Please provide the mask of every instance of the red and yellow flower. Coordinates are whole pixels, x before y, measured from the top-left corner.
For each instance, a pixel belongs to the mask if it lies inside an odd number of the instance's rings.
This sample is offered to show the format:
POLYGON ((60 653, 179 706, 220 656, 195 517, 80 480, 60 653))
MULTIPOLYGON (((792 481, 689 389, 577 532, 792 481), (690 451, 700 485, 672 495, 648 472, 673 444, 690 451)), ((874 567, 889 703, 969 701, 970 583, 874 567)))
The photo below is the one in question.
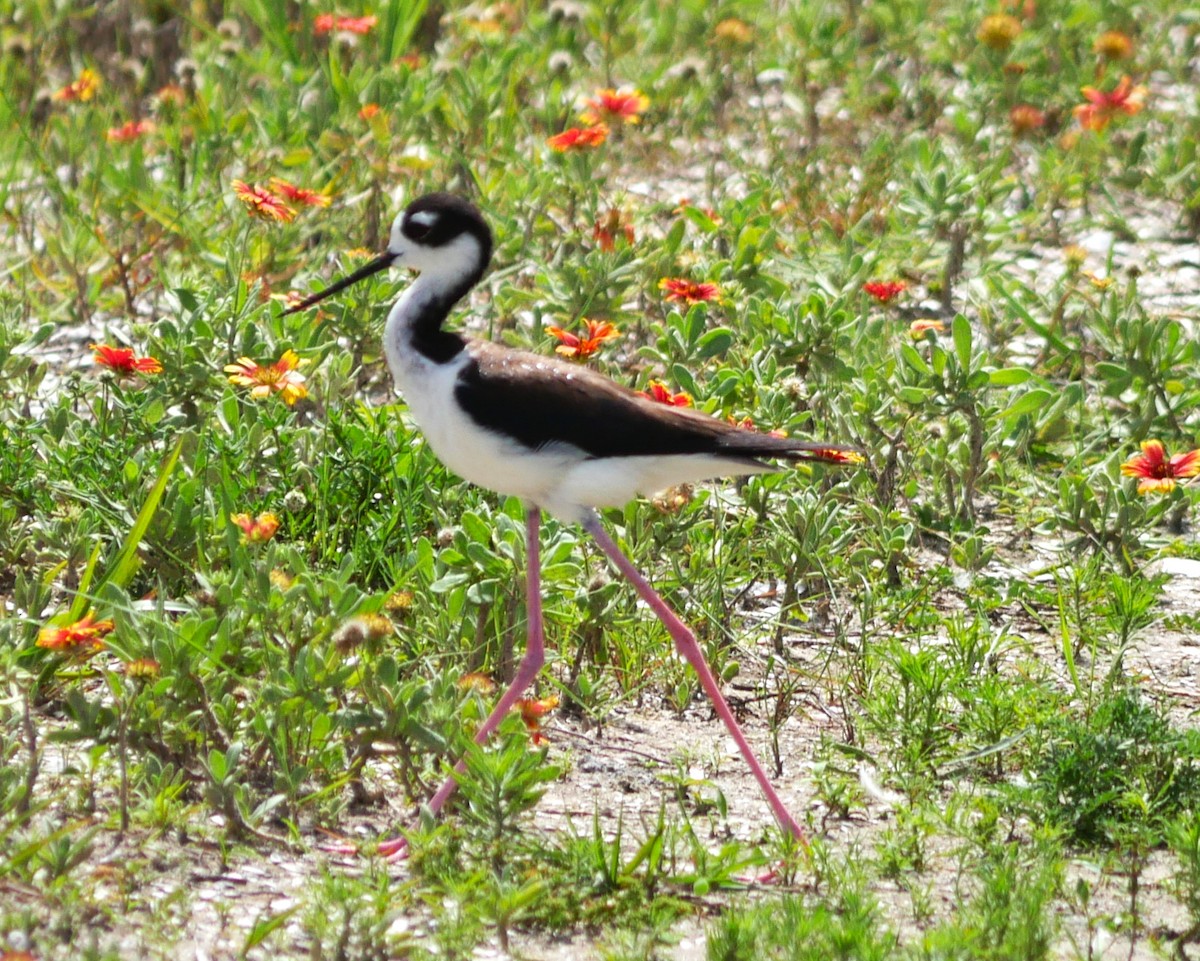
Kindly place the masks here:
POLYGON ((331 197, 327 194, 294 185, 287 181, 277 177, 272 177, 269 182, 273 191, 292 203, 297 203, 304 206, 327 207, 331 204, 331 197))
POLYGON ((620 210, 614 207, 607 212, 604 217, 596 221, 593 228, 593 238, 598 244, 602 251, 610 252, 615 249, 617 237, 623 237, 627 244, 633 244, 635 240, 635 233, 632 224, 624 218, 620 210))
POLYGON ((153 132, 156 128, 154 122, 147 120, 131 120, 120 126, 107 129, 106 140, 112 143, 126 143, 134 141, 153 132))
POLYGON ((84 102, 92 100, 98 91, 100 83, 99 77, 92 69, 83 69, 75 80, 56 91, 51 95, 51 99, 58 102, 84 102))
POLYGON ((902 292, 907 289, 907 283, 903 281, 870 281, 863 284, 863 290, 880 303, 887 304, 892 302, 902 292))
POLYGON ((230 521, 241 530, 245 541, 252 543, 263 543, 273 538, 280 525, 279 519, 273 512, 263 512, 254 517, 247 513, 235 513, 230 515, 230 521))
POLYGON ((1046 122, 1046 116, 1044 112, 1036 107, 1028 104, 1018 104, 1010 109, 1010 125, 1013 132, 1018 137, 1027 135, 1043 127, 1046 122))
POLYGON ((94 362, 111 370, 121 377, 132 377, 138 374, 150 375, 160 373, 163 369, 162 363, 150 356, 138 357, 132 348, 95 344, 91 344, 90 349, 94 350, 94 362))
POLYGON ((593 149, 603 144, 608 137, 609 129, 606 124, 596 124, 582 128, 574 127, 548 138, 547 145, 556 152, 575 152, 593 149))
POLYGON ((656 402, 665 404, 674 407, 694 407, 694 401, 690 394, 685 392, 673 393, 662 381, 651 381, 648 386, 648 390, 640 393, 644 396, 656 402))
POLYGON ((923 339, 927 332, 939 333, 945 331, 946 326, 943 321, 933 318, 921 318, 911 322, 909 329, 909 336, 915 340, 923 339))
POLYGON ((649 106, 649 99, 638 90, 630 88, 618 90, 607 88, 597 91, 594 97, 588 100, 580 117, 585 124, 592 125, 618 121, 635 125, 649 106))
POLYGON ((669 301, 682 302, 689 305, 714 300, 720 296, 720 289, 717 284, 709 282, 699 282, 684 278, 661 278, 657 287, 665 292, 665 299, 669 301))
POLYGON ((224 370, 229 376, 229 382, 237 386, 248 387, 253 398, 258 399, 266 398, 273 392, 278 392, 289 407, 308 395, 304 376, 298 371, 307 361, 300 359, 294 351, 289 348, 274 364, 262 365, 247 357, 242 357, 235 363, 224 366, 224 370))
POLYGON ((285 223, 290 222, 296 217, 296 211, 286 203, 282 197, 267 189, 236 179, 232 181, 232 187, 239 200, 246 206, 247 211, 250 215, 262 219, 285 223))
POLYGON ((805 458, 811 460, 819 460, 831 463, 846 465, 859 465, 866 462, 866 457, 858 451, 844 448, 820 448, 805 452, 805 458))
POLYGON ((358 35, 364 35, 370 32, 378 22, 378 17, 371 15, 356 17, 326 13, 317 16, 314 21, 314 33, 319 36, 335 31, 358 35))
POLYGON ((1139 494, 1159 493, 1166 494, 1174 490, 1178 481, 1192 478, 1200 474, 1200 451, 1196 449, 1169 457, 1162 442, 1157 440, 1148 440, 1141 444, 1141 453, 1133 456, 1121 466, 1121 471, 1124 476, 1139 478, 1137 490, 1139 494))
POLYGON ((40 630, 36 645, 47 649, 66 652, 91 652, 105 647, 102 638, 114 630, 113 620, 96 620, 94 610, 82 619, 72 624, 63 626, 48 625, 40 630))
POLYGON ((556 326, 547 326, 546 330, 560 341, 560 345, 555 348, 556 352, 572 359, 583 360, 597 352, 604 342, 620 336, 618 329, 611 322, 585 319, 585 332, 582 336, 570 333, 556 326))
POLYGON ((1130 76, 1124 75, 1112 91, 1106 92, 1090 86, 1083 87, 1082 92, 1087 102, 1076 106, 1073 112, 1083 127, 1088 130, 1103 131, 1113 119, 1122 114, 1133 116, 1143 109, 1146 90, 1144 86, 1133 86, 1130 76))
POLYGON ((549 743, 549 739, 544 733, 541 726, 542 718, 559 705, 561 699, 556 695, 551 695, 541 699, 531 698, 519 698, 513 709, 519 712, 529 734, 532 744, 539 746, 549 743))

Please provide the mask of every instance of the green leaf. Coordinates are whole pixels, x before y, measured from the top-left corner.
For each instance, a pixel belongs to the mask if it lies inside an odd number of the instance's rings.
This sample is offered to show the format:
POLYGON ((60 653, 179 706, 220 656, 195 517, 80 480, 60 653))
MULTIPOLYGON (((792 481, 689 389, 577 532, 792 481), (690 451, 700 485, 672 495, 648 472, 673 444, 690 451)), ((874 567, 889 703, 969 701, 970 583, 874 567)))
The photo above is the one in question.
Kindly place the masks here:
POLYGON ((224 780, 228 772, 228 767, 224 753, 219 750, 214 748, 209 753, 208 763, 209 771, 214 782, 220 782, 224 780))
POLYGON ((902 402, 914 406, 921 406, 927 401, 930 395, 930 390, 914 387, 902 387, 897 391, 897 395, 902 402))
POLYGON ((242 952, 243 956, 253 948, 258 946, 273 932, 279 928, 294 914, 300 909, 301 905, 297 904, 277 914, 262 918, 255 922, 247 936, 242 952))
POLYGON ((181 436, 164 462, 159 474, 122 546, 120 553, 112 569, 104 579, 104 583, 113 583, 123 588, 127 587, 139 563, 137 553, 138 547, 148 528, 160 504, 170 477, 180 456, 185 438, 181 436))
POLYGON ((969 369, 972 353, 972 333, 969 321, 961 314, 957 314, 952 321, 952 334, 956 353, 960 366, 964 371, 969 369))
POLYGON ((994 386, 1016 386, 1024 383, 1033 377, 1033 373, 1025 368, 1005 368, 989 372, 989 381, 994 386))
POLYGON ((714 233, 717 229, 717 224, 705 213, 694 205, 688 204, 682 208, 683 215, 691 222, 700 229, 706 233, 714 233))
POLYGON ((708 359, 725 354, 731 347, 734 341, 733 333, 727 328, 717 328, 703 335, 697 345, 697 352, 700 359, 708 359))
POLYGON ((85 615, 90 603, 89 590, 102 547, 102 542, 97 538, 83 574, 80 580, 78 589, 70 610, 69 624, 78 621, 85 615))
POLYGON ((900 346, 901 359, 914 371, 925 376, 930 375, 931 371, 929 365, 916 349, 912 345, 905 343, 900 346))
POLYGON ((1051 391, 1044 388, 1034 388, 1023 394, 998 416, 1002 419, 1007 419, 1029 414, 1041 408, 1050 404, 1053 399, 1054 395, 1051 391))

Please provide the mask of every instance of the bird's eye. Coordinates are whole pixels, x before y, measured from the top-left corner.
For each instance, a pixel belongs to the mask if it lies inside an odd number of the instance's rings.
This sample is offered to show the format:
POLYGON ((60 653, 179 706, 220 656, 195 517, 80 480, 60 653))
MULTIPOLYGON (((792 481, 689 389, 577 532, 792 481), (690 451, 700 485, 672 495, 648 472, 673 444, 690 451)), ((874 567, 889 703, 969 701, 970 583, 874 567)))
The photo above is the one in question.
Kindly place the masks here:
POLYGON ((432 230, 435 220, 422 213, 419 213, 407 219, 404 225, 404 234, 414 241, 421 241, 427 238, 432 230))

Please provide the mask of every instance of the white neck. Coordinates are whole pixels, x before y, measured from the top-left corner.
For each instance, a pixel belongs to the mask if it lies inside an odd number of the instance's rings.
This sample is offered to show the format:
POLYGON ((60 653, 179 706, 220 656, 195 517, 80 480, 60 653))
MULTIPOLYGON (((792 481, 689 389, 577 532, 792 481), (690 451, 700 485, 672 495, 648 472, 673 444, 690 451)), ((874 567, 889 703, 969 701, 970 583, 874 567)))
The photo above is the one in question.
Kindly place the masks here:
POLYGON ((472 234, 463 234, 444 246, 433 248, 411 246, 398 252, 393 266, 413 267, 421 272, 395 304, 389 314, 383 337, 385 355, 397 385, 402 391, 413 368, 433 363, 442 363, 457 346, 452 335, 442 333, 442 325, 454 304, 467 293, 482 271, 482 250, 477 239, 472 234))

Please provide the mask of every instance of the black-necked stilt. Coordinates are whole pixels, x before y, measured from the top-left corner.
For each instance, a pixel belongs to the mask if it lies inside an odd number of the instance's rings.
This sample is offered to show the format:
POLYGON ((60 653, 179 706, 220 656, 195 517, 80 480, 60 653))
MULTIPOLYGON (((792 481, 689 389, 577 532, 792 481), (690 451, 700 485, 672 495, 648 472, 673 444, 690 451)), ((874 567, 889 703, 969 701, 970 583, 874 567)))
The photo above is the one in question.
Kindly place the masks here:
MULTIPOLYGON (((679 652, 693 669, 762 789, 780 826, 800 840, 804 835, 774 789, 725 700, 695 638, 604 530, 595 509, 624 503, 680 483, 774 470, 760 457, 851 463, 861 459, 849 448, 773 436, 734 426, 693 410, 659 404, 581 365, 468 338, 442 327, 452 307, 479 281, 491 258, 492 235, 480 212, 471 203, 450 194, 433 193, 415 200, 395 219, 386 251, 355 272, 290 309, 301 310, 388 267, 411 267, 420 273, 390 311, 384 333, 384 351, 395 382, 434 452, 451 470, 480 486, 524 500, 527 516, 527 649, 511 684, 475 735, 479 743, 488 737, 539 673, 544 661, 538 549, 540 513, 543 509, 563 521, 581 523, 664 624, 679 652)), ((452 777, 435 793, 428 806, 436 814, 457 786, 452 777)), ((380 845, 385 856, 404 851, 403 839, 380 845)))

